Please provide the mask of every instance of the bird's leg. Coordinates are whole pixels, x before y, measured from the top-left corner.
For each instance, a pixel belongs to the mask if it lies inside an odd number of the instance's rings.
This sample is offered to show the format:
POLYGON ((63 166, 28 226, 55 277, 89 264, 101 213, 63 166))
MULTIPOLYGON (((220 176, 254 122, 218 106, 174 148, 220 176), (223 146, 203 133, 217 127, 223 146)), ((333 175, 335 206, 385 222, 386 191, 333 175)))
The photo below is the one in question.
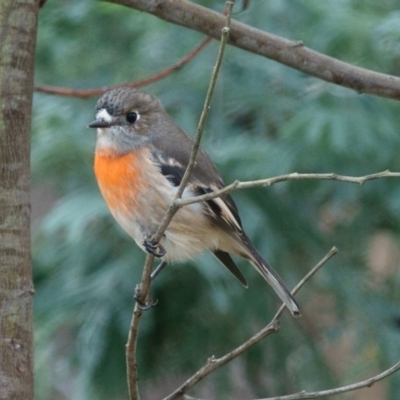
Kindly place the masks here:
MULTIPOLYGON (((167 253, 163 246, 159 243, 154 243, 153 239, 151 234, 144 234, 143 237, 143 245, 146 251, 151 254, 158 258, 162 257, 167 253)), ((134 298, 138 306, 141 311, 146 311, 156 305, 158 301, 153 302, 152 300, 148 300, 146 294, 143 294, 140 288, 140 284, 135 287, 134 298)), ((167 264, 167 261, 162 261, 150 275, 150 279, 154 280, 155 278, 167 264)))
POLYGON ((158 300, 157 299, 154 303, 152 300, 147 300, 146 298, 147 296, 143 294, 140 288, 140 285, 136 285, 134 294, 134 298, 137 304, 139 309, 143 312, 148 310, 155 306, 158 302, 158 300))
MULTIPOLYGON (((138 305, 138 307, 142 312, 150 309, 155 306, 158 302, 158 299, 154 302, 150 300, 150 301, 145 298, 148 296, 143 295, 143 294, 140 289, 140 285, 135 286, 134 298, 135 300, 138 305)), ((154 280, 155 278, 167 264, 167 262, 163 260, 150 275, 151 280, 154 280)))
POLYGON ((144 247, 147 252, 154 255, 155 257, 159 258, 163 257, 166 253, 166 251, 163 246, 159 243, 155 243, 152 239, 152 235, 148 234, 144 235, 143 244, 144 247))
POLYGON ((164 268, 167 264, 167 262, 163 260, 155 269, 151 274, 150 276, 152 281, 153 280, 154 280, 164 268))

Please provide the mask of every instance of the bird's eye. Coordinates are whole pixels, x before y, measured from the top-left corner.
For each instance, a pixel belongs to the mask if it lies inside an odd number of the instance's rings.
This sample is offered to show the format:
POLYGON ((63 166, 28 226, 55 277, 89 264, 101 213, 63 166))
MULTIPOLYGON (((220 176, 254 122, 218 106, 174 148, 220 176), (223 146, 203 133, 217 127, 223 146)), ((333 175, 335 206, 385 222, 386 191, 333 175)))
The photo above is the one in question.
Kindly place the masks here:
POLYGON ((136 122, 139 118, 138 114, 135 112, 130 112, 126 115, 126 119, 128 123, 132 124, 136 122))

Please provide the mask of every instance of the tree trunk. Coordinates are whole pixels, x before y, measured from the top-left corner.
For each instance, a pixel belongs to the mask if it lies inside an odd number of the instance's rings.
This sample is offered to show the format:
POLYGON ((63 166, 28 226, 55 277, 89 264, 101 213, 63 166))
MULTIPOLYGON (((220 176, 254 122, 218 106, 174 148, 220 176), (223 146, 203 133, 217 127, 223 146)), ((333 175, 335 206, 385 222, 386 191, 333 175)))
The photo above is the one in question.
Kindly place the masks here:
POLYGON ((33 286, 32 281, 30 255, 30 132, 33 78, 38 6, 38 0, 1 0, 0 7, 0 400, 33 400, 33 338, 32 305, 33 286))

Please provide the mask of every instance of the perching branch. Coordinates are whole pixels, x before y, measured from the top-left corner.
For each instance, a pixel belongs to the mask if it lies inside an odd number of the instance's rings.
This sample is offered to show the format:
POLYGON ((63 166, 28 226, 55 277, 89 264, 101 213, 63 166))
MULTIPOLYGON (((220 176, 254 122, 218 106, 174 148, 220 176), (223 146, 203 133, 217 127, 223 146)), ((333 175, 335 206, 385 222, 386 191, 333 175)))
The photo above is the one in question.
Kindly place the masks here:
MULTIPOLYGON (((209 111, 211 99, 220 67, 223 59, 224 49, 226 45, 229 32, 229 27, 234 0, 226 0, 226 24, 222 30, 222 36, 216 63, 211 78, 203 110, 196 133, 195 142, 191 154, 189 163, 177 193, 174 201, 169 208, 158 230, 152 239, 156 244, 160 241, 171 220, 178 209, 175 205, 175 201, 181 197, 187 182, 194 167, 197 153, 199 148, 205 122, 209 111)), ((140 321, 143 311, 136 301, 131 321, 126 350, 127 378, 130 400, 140 400, 140 396, 138 388, 138 376, 137 372, 138 368, 136 355, 137 341, 140 321)), ((141 282, 136 289, 136 294, 145 304, 150 291, 152 266, 154 261, 154 255, 148 254, 146 259, 141 282)))
MULTIPOLYGON (((367 93, 399 100, 400 96, 400 78, 361 68, 314 51, 304 46, 302 42, 288 40, 233 20, 231 26, 228 43, 241 49, 261 55, 323 80, 352 89, 359 93, 367 93)), ((220 32, 225 23, 225 19, 222 14, 185 0, 171 0, 167 1, 153 0, 106 0, 108 1, 152 14, 169 22, 201 32, 220 41, 220 32)))
POLYGON ((95 96, 97 97, 102 95, 107 91, 121 87, 139 88, 151 84, 168 76, 177 71, 194 58, 211 42, 212 38, 206 37, 186 55, 169 67, 164 69, 159 72, 142 79, 136 81, 115 85, 98 88, 88 89, 75 89, 42 85, 36 85, 33 89, 37 92, 68 97, 86 98, 95 96))
MULTIPOLYGON (((279 318, 285 307, 286 306, 282 305, 270 323, 247 341, 224 356, 217 359, 213 356, 208 359, 206 364, 201 368, 181 386, 162 400, 171 400, 182 399, 182 396, 201 380, 218 368, 222 366, 241 355, 251 347, 258 343, 271 334, 278 332, 279 328, 279 318)), ((297 293, 300 289, 324 264, 338 252, 337 248, 333 247, 326 255, 296 286, 291 293, 293 294, 297 293)))
POLYGON ((299 173, 293 173, 282 175, 276 177, 251 181, 241 182, 237 180, 221 189, 217 191, 210 193, 185 199, 178 199, 175 201, 176 207, 182 207, 191 204, 201 202, 208 201, 226 194, 238 189, 245 189, 254 187, 269 186, 281 182, 292 180, 331 180, 362 185, 367 181, 385 178, 400 178, 400 172, 391 172, 388 170, 359 177, 340 175, 333 173, 320 174, 312 173, 307 173, 303 174, 299 173))

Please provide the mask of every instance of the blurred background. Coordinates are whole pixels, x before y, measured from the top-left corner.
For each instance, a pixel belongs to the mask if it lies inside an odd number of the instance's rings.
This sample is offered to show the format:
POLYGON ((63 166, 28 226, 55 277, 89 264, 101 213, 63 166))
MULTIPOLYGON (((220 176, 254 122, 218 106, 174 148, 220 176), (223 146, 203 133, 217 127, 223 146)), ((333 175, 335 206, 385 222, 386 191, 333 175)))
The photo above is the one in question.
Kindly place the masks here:
MULTIPOLYGON (((361 186, 329 181, 295 181, 233 193, 249 237, 292 288, 335 244, 340 252, 298 294, 304 317, 298 321, 284 314, 280 331, 199 384, 191 395, 220 399, 244 399, 281 395, 299 391, 327 389, 370 377, 399 360, 400 348, 400 246, 400 179, 370 181, 361 186)), ((95 132, 84 127, 93 120, 96 98, 80 99, 36 93, 32 139, 33 256, 35 285, 36 373, 36 399, 47 400, 126 399, 125 346, 133 305, 133 289, 140 279, 145 256, 112 219, 100 195, 92 172, 95 132)), ((400 171, 400 105, 394 101, 356 93, 318 80, 264 58, 233 48, 227 48, 202 144, 217 165, 227 183, 265 178, 292 172, 307 173, 334 172, 347 175, 360 176, 385 170, 400 171)), ((251 286, 246 291, 208 254, 185 264, 168 266, 151 287, 158 305, 143 316, 139 341, 139 372, 143 398, 155 399, 167 394, 205 363, 210 355, 221 356, 267 325, 280 304, 275 294, 249 264, 239 263, 251 286)), ((137 11, 104 2, 72 0, 49 1, 40 12, 35 83, 84 89, 138 80, 167 67, 186 54, 202 39, 202 35, 137 11)), ((305 46, 350 63, 385 73, 400 75, 400 2, 396 0, 298 0, 251 1, 246 11, 236 4, 235 19, 285 38, 304 41, 305 46)), ((215 40, 195 59, 176 73, 144 89, 158 96, 174 120, 190 134, 194 135, 219 45, 215 40)), ((337 397, 343 399, 400 399, 400 374, 396 374, 373 388, 337 397)), ((196 2, 219 11, 225 2, 206 0, 196 2)))

